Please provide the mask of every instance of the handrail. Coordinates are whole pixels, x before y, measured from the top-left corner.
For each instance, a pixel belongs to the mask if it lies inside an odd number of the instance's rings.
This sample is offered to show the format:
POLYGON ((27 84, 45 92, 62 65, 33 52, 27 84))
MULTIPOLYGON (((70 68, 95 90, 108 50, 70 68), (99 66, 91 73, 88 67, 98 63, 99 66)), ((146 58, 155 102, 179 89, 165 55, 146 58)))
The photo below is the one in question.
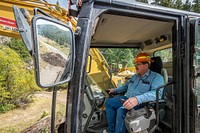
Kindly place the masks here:
POLYGON ((160 116, 159 107, 159 99, 160 101, 159 96, 159 92, 161 88, 162 90, 162 88, 172 84, 175 82, 172 81, 170 82, 169 82, 163 85, 158 87, 156 91, 156 124, 149 132, 149 133, 153 133, 154 132, 157 127, 158 129, 159 119, 159 114, 160 116))

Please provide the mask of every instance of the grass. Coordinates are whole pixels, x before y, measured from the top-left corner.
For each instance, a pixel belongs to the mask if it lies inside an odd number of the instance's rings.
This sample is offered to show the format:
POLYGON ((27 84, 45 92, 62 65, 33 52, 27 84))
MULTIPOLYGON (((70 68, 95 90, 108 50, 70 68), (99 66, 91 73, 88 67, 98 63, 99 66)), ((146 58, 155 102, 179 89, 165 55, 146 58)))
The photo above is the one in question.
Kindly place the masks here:
MULTIPOLYGON (((3 133, 17 133, 22 131, 27 128, 36 123, 44 117, 44 115, 47 116, 45 115, 51 114, 51 109, 52 97, 51 93, 47 92, 40 92, 43 93, 36 96, 34 96, 33 102, 29 104, 30 105, 25 108, 19 108, 0 115, 0 132, 3 133)), ((56 111, 56 121, 64 116, 65 116, 66 100, 66 91, 60 91, 62 92, 58 92, 57 98, 56 111)))

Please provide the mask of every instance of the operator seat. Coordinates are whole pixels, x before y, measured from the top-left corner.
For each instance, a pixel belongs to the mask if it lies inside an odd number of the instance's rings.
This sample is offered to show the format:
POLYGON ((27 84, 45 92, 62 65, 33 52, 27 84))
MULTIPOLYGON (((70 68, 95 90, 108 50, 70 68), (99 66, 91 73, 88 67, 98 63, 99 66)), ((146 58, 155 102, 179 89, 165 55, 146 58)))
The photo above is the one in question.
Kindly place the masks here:
POLYGON ((151 59, 152 61, 150 66, 150 70, 151 70, 160 74, 164 77, 164 83, 167 83, 168 81, 168 76, 167 71, 164 67, 163 69, 163 64, 160 56, 155 56, 157 57, 152 57, 151 59))
MULTIPOLYGON (((172 92, 173 86, 166 86, 165 88, 164 86, 163 94, 161 100, 159 100, 159 122, 163 124, 160 125, 168 127, 170 131, 172 128, 172 121, 171 121, 169 116, 171 116, 172 112, 172 104, 173 106, 172 99, 172 94, 173 94, 172 92), (163 99, 163 103, 162 101, 163 99)), ((165 84, 168 83, 168 74, 166 69, 164 67, 163 69, 163 64, 161 58, 162 57, 157 56, 156 57, 152 57, 153 62, 151 63, 150 70, 160 73, 164 78, 164 82, 165 84)))
MULTIPOLYGON (((163 69, 163 64, 160 56, 155 56, 157 57, 153 57, 151 58, 152 62, 150 66, 150 70, 151 70, 158 73, 162 75, 164 79, 164 84, 168 83, 168 76, 167 71, 164 67, 163 69)), ((165 108, 165 102, 161 100, 159 103, 159 106, 160 110, 159 109, 160 115, 160 120, 164 119, 165 113, 164 106, 165 108)), ((164 87, 162 98, 160 99, 164 99, 165 93, 166 93, 166 89, 164 87)))

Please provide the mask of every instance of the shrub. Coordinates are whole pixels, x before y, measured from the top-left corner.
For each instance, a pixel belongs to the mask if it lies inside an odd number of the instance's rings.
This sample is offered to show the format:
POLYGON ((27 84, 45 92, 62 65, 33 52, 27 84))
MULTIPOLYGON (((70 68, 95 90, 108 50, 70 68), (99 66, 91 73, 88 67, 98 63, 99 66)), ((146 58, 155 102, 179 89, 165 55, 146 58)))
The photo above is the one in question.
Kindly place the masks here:
POLYGON ((7 104, 3 105, 0 105, 0 113, 4 113, 9 111, 15 108, 16 106, 12 104, 7 104))
POLYGON ((25 103, 29 95, 33 93, 36 90, 40 90, 40 88, 36 85, 35 80, 35 78, 33 70, 29 69, 28 68, 27 64, 23 61, 21 59, 19 55, 13 50, 6 46, 0 46, 0 105, 4 105, 4 106, 8 104, 12 104, 16 106, 20 105, 21 103, 25 103))
POLYGON ((26 61, 31 59, 31 57, 28 50, 27 51, 25 44, 21 41, 23 40, 17 40, 19 39, 12 38, 10 42, 3 43, 5 44, 3 45, 7 46, 12 49, 16 52, 17 52, 17 53, 21 58, 23 61, 26 61))

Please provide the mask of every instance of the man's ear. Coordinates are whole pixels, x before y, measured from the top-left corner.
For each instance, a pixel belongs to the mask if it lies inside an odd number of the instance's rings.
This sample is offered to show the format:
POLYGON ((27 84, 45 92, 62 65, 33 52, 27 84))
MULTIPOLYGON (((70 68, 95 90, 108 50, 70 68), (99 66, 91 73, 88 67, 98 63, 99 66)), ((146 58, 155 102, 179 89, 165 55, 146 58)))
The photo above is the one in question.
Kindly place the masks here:
POLYGON ((150 66, 150 64, 146 63, 145 65, 148 69, 150 66))

